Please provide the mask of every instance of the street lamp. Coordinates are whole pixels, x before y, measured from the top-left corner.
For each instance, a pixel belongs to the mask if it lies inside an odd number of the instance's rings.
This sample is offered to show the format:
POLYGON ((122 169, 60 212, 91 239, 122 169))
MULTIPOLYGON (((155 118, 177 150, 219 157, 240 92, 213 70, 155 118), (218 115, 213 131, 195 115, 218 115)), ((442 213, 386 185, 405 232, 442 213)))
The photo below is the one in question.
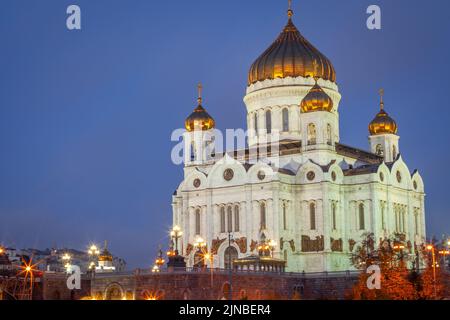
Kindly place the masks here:
POLYGON ((160 271, 159 267, 156 265, 154 265, 152 269, 152 273, 159 273, 160 271))
POLYGON ((93 244, 89 247, 88 252, 88 253, 90 260, 88 269, 92 272, 95 272, 96 264, 95 259, 96 261, 96 256, 97 258, 100 253, 100 251, 97 245, 93 244))
POLYGON ((174 226, 170 233, 171 238, 174 240, 175 244, 175 255, 178 255, 178 240, 183 234, 179 226, 174 226))
POLYGON ((435 256, 435 250, 433 245, 427 245, 426 249, 432 253, 432 260, 433 274, 433 278, 434 292, 435 300, 437 297, 436 280, 436 268, 437 266, 435 256))
POLYGON ((395 251, 399 251, 400 253, 400 260, 403 265, 404 255, 403 248, 404 250, 405 246, 403 244, 399 243, 398 244, 394 244, 393 248, 395 251))
POLYGON ((70 263, 72 258, 70 254, 66 253, 62 256, 63 263, 64 261, 64 266, 66 269, 66 271, 68 271, 70 266, 70 263))
POLYGON ((165 261, 163 257, 163 253, 161 249, 159 249, 159 251, 157 259, 155 261, 155 265, 158 266, 159 269, 164 265, 165 261))
POLYGON ((269 241, 268 245, 270 249, 272 257, 273 259, 274 255, 274 251, 276 246, 277 246, 277 242, 276 241, 272 239, 272 240, 269 241))

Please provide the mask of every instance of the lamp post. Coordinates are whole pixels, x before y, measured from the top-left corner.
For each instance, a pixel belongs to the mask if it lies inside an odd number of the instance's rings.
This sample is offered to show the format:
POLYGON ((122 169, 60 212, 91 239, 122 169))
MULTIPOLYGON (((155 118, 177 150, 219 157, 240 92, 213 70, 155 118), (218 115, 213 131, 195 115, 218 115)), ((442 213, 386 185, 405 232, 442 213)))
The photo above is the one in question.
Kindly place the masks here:
POLYGON ((176 226, 175 225, 170 233, 171 238, 174 240, 175 244, 175 254, 178 255, 178 240, 183 234, 180 228, 181 227, 176 226))
POLYGON ((96 259, 100 253, 100 251, 97 246, 98 245, 93 244, 89 247, 88 252, 88 254, 90 258, 89 266, 88 267, 89 271, 93 274, 95 273, 96 263, 96 259))
MULTIPOLYGON (((232 259, 231 250, 227 250, 229 251, 228 257, 229 261, 229 299, 231 302, 232 298, 232 271, 233 273, 232 259)), ((228 232, 228 239, 229 249, 231 246, 231 242, 233 239, 234 241, 232 232, 228 232)))
POLYGON ((435 300, 437 297, 436 280, 436 267, 435 250, 433 245, 427 245, 427 250, 431 251, 432 257, 433 276, 433 280, 434 292, 435 300))
MULTIPOLYGON (((199 252, 203 257, 204 259, 204 255, 206 251, 206 247, 207 245, 204 239, 200 237, 198 237, 195 242, 194 245, 198 250, 198 254, 199 252)), ((206 265, 203 258, 202 265, 203 263, 202 267, 206 265)), ((196 266, 196 262, 194 258, 194 266, 196 266)))
POLYGON ((161 247, 158 252, 158 255, 155 261, 155 265, 158 266, 159 269, 161 269, 161 268, 164 264, 165 263, 165 259, 163 257, 163 253, 161 249, 161 247))
POLYGON ((404 258, 404 254, 403 249, 406 247, 402 244, 400 243, 398 244, 394 244, 393 248, 395 251, 399 251, 400 253, 400 261, 403 266, 404 258))
POLYGON ((277 243, 276 241, 272 239, 272 240, 269 241, 268 245, 270 249, 271 253, 271 257, 274 258, 274 252, 276 245, 277 247, 277 243))
POLYGON ((70 254, 66 253, 62 256, 62 261, 64 262, 64 266, 66 270, 67 273, 69 271, 70 263, 72 258, 70 254))

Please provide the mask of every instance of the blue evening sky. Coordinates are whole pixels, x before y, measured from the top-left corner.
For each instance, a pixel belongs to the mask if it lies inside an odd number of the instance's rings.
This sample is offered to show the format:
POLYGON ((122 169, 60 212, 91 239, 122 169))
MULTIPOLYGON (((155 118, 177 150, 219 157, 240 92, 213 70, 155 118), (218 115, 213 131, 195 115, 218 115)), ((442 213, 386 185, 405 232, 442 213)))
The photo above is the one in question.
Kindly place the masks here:
MULTIPOLYGON (((170 140, 171 131, 182 126, 185 118, 195 106, 197 81, 204 84, 205 107, 216 119, 218 128, 245 128, 246 111, 243 102, 248 68, 276 37, 286 22, 287 0, 166 1, 134 0, 1 0, 0 8, 0 243, 11 246, 44 248, 57 245, 84 249, 92 240, 101 243, 107 238, 114 254, 124 257, 132 267, 152 265, 158 244, 167 245, 166 235, 171 223, 171 196, 182 178, 182 168, 171 163, 170 152, 174 144, 170 140), (66 7, 76 3, 82 8, 82 31, 66 30, 66 7)), ((303 34, 333 62, 343 99, 340 105, 341 142, 367 149, 367 126, 378 110, 378 88, 385 87, 385 108, 398 121, 401 152, 410 169, 419 168, 426 185, 427 233, 440 237, 450 229, 448 186, 450 179, 449 129, 450 47, 450 2, 446 0, 415 1, 407 0, 294 0, 294 22, 303 34), (369 31, 366 27, 366 9, 372 3, 382 7, 382 31, 369 31)))

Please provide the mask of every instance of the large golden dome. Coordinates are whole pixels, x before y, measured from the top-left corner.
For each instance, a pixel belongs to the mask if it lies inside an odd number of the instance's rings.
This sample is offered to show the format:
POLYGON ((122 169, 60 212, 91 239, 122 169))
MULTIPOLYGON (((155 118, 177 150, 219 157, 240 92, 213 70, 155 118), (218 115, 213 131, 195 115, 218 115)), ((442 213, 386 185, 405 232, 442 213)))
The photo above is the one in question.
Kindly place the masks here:
POLYGON ((300 107, 302 112, 325 111, 331 112, 333 108, 333 101, 325 91, 318 85, 316 80, 315 84, 306 95, 301 102, 300 107))
POLYGON ((200 84, 198 87, 199 90, 198 105, 185 121, 185 126, 186 130, 190 132, 195 131, 204 131, 212 129, 215 127, 215 122, 213 118, 206 112, 202 105, 202 100, 201 93, 202 87, 200 84))
POLYGON ((384 109, 384 105, 383 98, 384 91, 380 90, 381 99, 380 104, 380 111, 370 123, 369 126, 369 131, 371 135, 388 134, 397 134, 398 130, 398 126, 394 119, 390 117, 384 109))
POLYGON ((335 82, 336 76, 334 68, 329 59, 320 52, 307 40, 301 35, 292 21, 293 12, 289 9, 288 13, 289 19, 287 24, 279 36, 275 41, 251 66, 248 77, 248 85, 268 79, 272 79, 290 77, 296 77, 300 76, 305 77, 316 77, 335 82), (316 72, 314 68, 314 61, 318 62, 316 72))

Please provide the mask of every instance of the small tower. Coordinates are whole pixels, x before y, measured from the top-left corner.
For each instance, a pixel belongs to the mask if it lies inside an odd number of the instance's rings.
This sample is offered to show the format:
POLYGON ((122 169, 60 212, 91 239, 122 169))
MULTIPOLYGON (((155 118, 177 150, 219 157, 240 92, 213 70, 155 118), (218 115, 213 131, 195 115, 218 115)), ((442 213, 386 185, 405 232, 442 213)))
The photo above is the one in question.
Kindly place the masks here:
POLYGON ((115 271, 115 267, 113 264, 113 257, 111 253, 107 250, 107 242, 105 239, 104 248, 102 251, 99 256, 98 262, 98 266, 96 266, 96 272, 102 273, 105 272, 113 272, 115 271))
POLYGON ((213 130, 215 127, 215 121, 205 110, 202 105, 202 91, 203 87, 200 83, 198 86, 198 105, 185 121, 185 125, 186 131, 184 135, 185 166, 194 165, 200 165, 205 163, 209 159, 211 154, 214 153, 214 139, 213 130))
POLYGON ((397 135, 398 127, 394 119, 391 118, 384 109, 384 103, 383 98, 384 94, 384 90, 381 88, 379 92, 380 96, 380 111, 370 123, 369 126, 369 134, 370 132, 369 140, 371 152, 383 156, 385 162, 393 162, 399 153, 399 136, 397 135))
MULTIPOLYGON (((314 76, 315 83, 300 103, 300 118, 302 138, 302 146, 305 151, 321 149, 323 150, 332 149, 335 143, 338 139, 337 129, 338 125, 338 119, 334 109, 333 101, 331 98, 318 83, 319 78, 314 76)), ((317 61, 313 61, 314 70, 317 70, 318 66, 317 61)))

